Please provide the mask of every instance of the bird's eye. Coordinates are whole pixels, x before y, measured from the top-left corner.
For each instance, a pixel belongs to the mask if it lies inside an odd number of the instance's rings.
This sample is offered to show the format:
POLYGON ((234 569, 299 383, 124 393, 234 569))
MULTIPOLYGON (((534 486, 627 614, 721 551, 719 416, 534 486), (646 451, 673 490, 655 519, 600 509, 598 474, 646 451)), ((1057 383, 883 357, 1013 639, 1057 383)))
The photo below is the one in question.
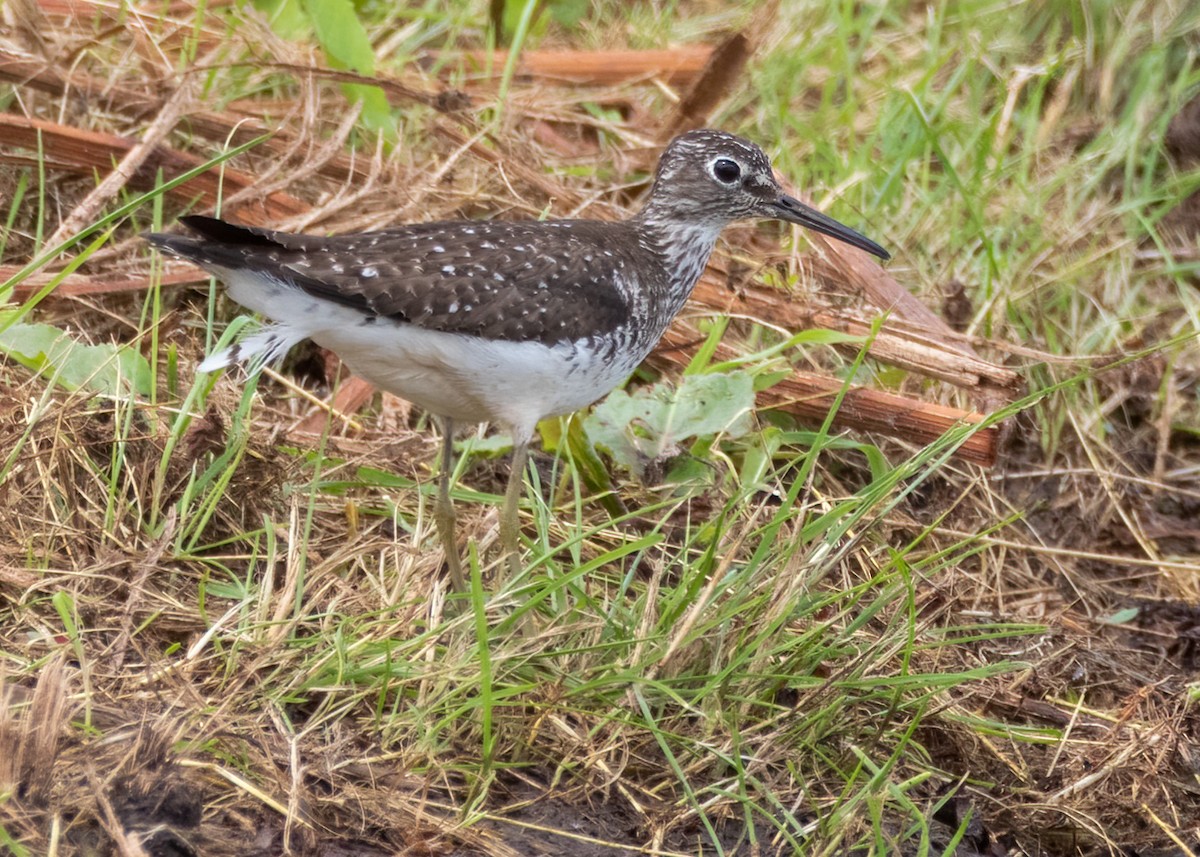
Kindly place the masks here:
POLYGON ((731 184, 737 181, 741 175, 741 168, 735 161, 724 158, 714 161, 711 168, 714 177, 719 181, 726 184, 731 184))

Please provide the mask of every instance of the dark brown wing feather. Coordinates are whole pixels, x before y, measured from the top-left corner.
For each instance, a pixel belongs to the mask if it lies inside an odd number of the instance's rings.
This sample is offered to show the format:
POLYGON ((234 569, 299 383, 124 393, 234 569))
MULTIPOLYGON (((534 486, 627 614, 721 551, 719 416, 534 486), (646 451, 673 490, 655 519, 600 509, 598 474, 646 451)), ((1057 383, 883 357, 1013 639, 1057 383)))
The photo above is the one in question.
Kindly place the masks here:
POLYGON ((628 300, 613 278, 631 275, 638 247, 634 231, 628 224, 587 221, 521 222, 446 222, 414 225, 400 229, 327 237, 292 234, 230 224, 210 218, 186 217, 182 222, 208 240, 182 239, 175 236, 150 236, 152 241, 200 263, 258 270, 315 295, 369 313, 439 331, 463 333, 488 338, 551 343, 610 332, 628 319, 628 300))

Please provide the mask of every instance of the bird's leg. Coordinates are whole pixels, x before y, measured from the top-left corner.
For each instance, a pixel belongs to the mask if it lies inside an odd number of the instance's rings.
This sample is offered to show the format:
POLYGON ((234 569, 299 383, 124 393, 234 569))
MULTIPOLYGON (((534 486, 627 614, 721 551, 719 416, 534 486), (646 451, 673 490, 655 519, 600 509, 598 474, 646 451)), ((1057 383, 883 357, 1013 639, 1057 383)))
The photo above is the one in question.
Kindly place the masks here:
POLYGON ((450 575, 452 588, 455 592, 462 593, 466 591, 466 585, 461 566, 456 537, 456 517, 450 495, 450 481, 452 476, 454 460, 453 451, 453 424, 451 419, 445 418, 441 420, 443 435, 442 459, 439 477, 438 494, 435 510, 435 523, 442 542, 446 561, 450 575))
POLYGON ((511 575, 515 576, 521 572, 519 541, 519 503, 523 490, 523 478, 526 465, 529 439, 520 440, 514 439, 514 448, 511 468, 500 519, 500 538, 501 546, 507 556, 511 575))

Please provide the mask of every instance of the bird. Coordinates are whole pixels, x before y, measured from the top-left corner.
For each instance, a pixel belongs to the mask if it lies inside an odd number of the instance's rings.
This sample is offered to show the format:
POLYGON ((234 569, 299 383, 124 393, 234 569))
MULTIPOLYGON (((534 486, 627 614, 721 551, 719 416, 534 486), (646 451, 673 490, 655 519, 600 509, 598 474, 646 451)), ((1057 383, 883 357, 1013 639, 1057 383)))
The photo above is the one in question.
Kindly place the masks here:
POLYGON ((151 233, 143 237, 160 250, 192 262, 222 281, 233 301, 264 316, 271 323, 200 363, 199 371, 213 372, 247 362, 254 368, 279 360, 292 346, 307 338, 335 353, 356 375, 428 411, 441 423, 442 451, 435 519, 453 589, 465 591, 450 493, 455 426, 488 422, 507 430, 513 442, 512 462, 500 517, 500 542, 512 569, 519 569, 519 509, 529 445, 540 420, 585 409, 623 382, 653 349, 692 293, 725 226, 748 219, 776 220, 807 227, 887 261, 889 253, 876 242, 785 193, 764 150, 754 143, 724 131, 701 129, 676 135, 661 152, 648 195, 639 211, 626 220, 552 219, 537 221, 462 220, 416 223, 382 230, 330 236, 287 233, 194 214, 179 219, 191 234, 151 233))

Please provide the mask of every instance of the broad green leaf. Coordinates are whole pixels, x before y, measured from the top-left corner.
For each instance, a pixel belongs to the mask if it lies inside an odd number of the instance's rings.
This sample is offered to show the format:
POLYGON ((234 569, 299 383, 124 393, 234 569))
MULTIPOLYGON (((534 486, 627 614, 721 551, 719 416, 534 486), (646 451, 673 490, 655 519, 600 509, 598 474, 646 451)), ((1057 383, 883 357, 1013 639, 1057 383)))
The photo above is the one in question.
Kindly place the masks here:
POLYGON ((375 58, 369 38, 350 0, 304 0, 304 7, 312 23, 318 41, 331 58, 344 67, 352 69, 362 74, 373 74, 375 58))
POLYGON ((342 90, 350 102, 361 101, 363 106, 361 116, 363 124, 372 131, 384 132, 386 137, 393 137, 396 131, 390 105, 381 87, 358 84, 342 84, 342 90))
POLYGON ((153 386, 153 376, 148 362, 140 353, 126 346, 110 345, 88 345, 78 342, 66 332, 51 325, 38 323, 17 323, 0 332, 0 352, 34 371, 53 377, 57 382, 70 389, 85 389, 108 395, 120 395, 131 389, 139 395, 149 395, 153 386))
POLYGON ((513 442, 511 436, 505 433, 493 433, 481 437, 471 436, 455 446, 468 451, 470 455, 485 458, 498 458, 507 454, 513 449, 513 442))
POLYGON ((788 378, 792 377, 793 372, 790 368, 781 370, 757 372, 754 376, 754 387, 756 391, 760 392, 769 388, 788 378))
POLYGON ((736 437, 750 430, 750 414, 754 405, 753 377, 750 373, 714 374, 684 376, 678 388, 662 384, 630 394, 622 390, 615 391, 585 419, 585 430, 594 443, 609 450, 617 462, 641 475, 647 462, 678 454, 680 442, 693 438, 721 433, 736 437))
POLYGON ((586 0, 551 0, 548 5, 550 14, 554 21, 565 28, 573 28, 585 17, 591 4, 586 0))

